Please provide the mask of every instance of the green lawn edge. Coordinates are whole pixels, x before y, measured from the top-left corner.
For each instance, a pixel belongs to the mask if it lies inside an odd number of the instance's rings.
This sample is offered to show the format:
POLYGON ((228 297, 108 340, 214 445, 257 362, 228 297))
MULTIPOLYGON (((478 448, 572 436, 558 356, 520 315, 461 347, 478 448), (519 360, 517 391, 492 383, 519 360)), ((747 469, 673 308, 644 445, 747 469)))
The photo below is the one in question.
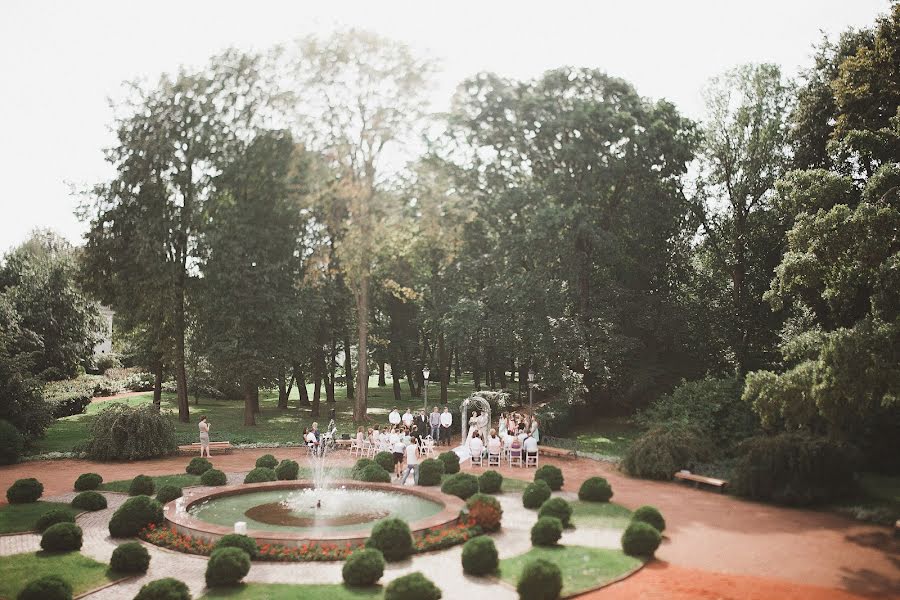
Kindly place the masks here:
POLYGON ((36 522, 42 515, 51 510, 60 509, 69 512, 73 517, 85 511, 72 507, 69 503, 42 501, 32 503, 0 505, 0 534, 6 534, 27 532, 36 530, 36 522))

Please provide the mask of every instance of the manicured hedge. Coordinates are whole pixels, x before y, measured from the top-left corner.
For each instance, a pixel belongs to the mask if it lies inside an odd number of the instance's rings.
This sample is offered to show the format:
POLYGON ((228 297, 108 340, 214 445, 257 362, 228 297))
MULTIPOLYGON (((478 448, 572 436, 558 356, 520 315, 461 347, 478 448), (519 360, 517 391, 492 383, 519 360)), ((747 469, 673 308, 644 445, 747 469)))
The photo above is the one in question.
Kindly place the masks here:
POLYGON ((414 551, 413 539, 408 524, 403 520, 396 518, 390 518, 379 521, 373 528, 370 537, 366 540, 365 547, 380 550, 387 561, 394 562, 408 558, 414 551))
POLYGON ((73 590, 71 585, 62 578, 56 575, 47 575, 31 581, 30 580, 18 595, 16 600, 72 600, 73 596, 73 590))
POLYGON ((495 470, 487 470, 478 477, 479 491, 483 493, 493 494, 501 491, 503 480, 503 476, 495 470))
POLYGON ((61 509, 52 509, 41 515, 37 520, 35 526, 35 530, 42 532, 54 524, 66 522, 71 523, 75 523, 75 518, 69 511, 61 509))
POLYGON ((163 505, 176 499, 183 496, 183 489, 174 485, 163 485, 158 491, 155 498, 163 505))
POLYGON ((274 469, 266 467, 256 467, 249 472, 245 477, 244 482, 246 484, 276 481, 277 477, 274 469))
POLYGON ((150 523, 158 524, 162 523, 164 518, 161 504, 152 498, 143 495, 129 498, 114 513, 109 523, 109 530, 112 537, 121 538, 136 536, 138 532, 150 523))
POLYGON ((501 525, 503 511, 499 501, 493 496, 481 493, 477 493, 469 498, 466 504, 469 515, 484 531, 491 532, 498 530, 501 525))
POLYGON ((278 464, 278 460, 271 454, 266 454, 259 457, 256 461, 255 466, 258 468, 263 468, 274 469, 278 464))
POLYGON ((467 473, 456 473, 445 480, 441 488, 442 493, 453 495, 465 500, 472 496, 478 492, 478 479, 474 475, 467 473))
POLYGON ((96 473, 84 473, 77 478, 74 484, 74 490, 79 491, 96 490, 103 481, 103 477, 96 473))
POLYGON ((441 590, 420 572, 414 572, 396 579, 389 583, 385 589, 384 600, 440 600, 442 596, 441 590))
POLYGON ((200 482, 205 486, 222 486, 227 484, 227 478, 225 473, 217 469, 210 469, 202 474, 201 477, 200 482))
POLYGON ((27 478, 16 480, 7 490, 6 495, 7 499, 10 504, 19 504, 36 502, 43 495, 43 485, 36 478, 27 478))
POLYGON ((419 486, 432 486, 439 485, 444 474, 444 463, 437 459, 428 458, 420 463, 419 472, 419 486))
POLYGON ((19 461, 24 447, 25 439, 15 426, 6 420, 0 419, 0 465, 5 464, 13 464, 19 461))
POLYGON ((459 472, 460 470, 459 456, 453 451, 447 451, 440 454, 437 458, 444 463, 444 470, 445 474, 454 474, 459 472))
POLYGON ((381 551, 374 548, 366 548, 354 551, 346 560, 342 569, 342 576, 345 583, 351 586, 372 586, 383 576, 385 565, 385 560, 381 551))
POLYGON ((162 578, 164 579, 155 580, 143 586, 133 600, 191 600, 191 595, 189 589, 185 583, 173 578, 162 578))
POLYGON ((213 468, 212 464, 206 457, 194 457, 189 463, 185 469, 186 473, 199 476, 213 468))
POLYGON ((467 574, 479 576, 496 572, 499 565, 499 559, 498 552, 493 540, 486 536, 478 536, 467 541, 463 547, 461 559, 463 570, 467 574))
POLYGON ((299 473, 299 465, 295 460, 285 459, 275 468, 276 475, 279 480, 297 480, 299 473))
POLYGON ((565 499, 557 497, 552 497, 543 503, 540 508, 538 513, 538 517, 550 516, 558 518, 561 522, 564 528, 570 527, 573 510, 571 506, 565 499))
POLYGON ((517 583, 517 589, 520 600, 558 600, 562 589, 562 574, 560 568, 550 561, 543 559, 537 559, 526 564, 517 583))
POLYGON ((534 481, 544 480, 548 484, 551 490, 556 491, 560 490, 562 488, 564 481, 563 473, 558 467, 551 465, 543 465, 536 470, 534 476, 534 481))
POLYGON ((210 556, 205 575, 206 584, 210 587, 223 587, 237 585, 249 572, 251 565, 250 557, 244 550, 234 547, 227 547, 214 550, 210 556))
POLYGON ((655 528, 661 533, 665 530, 666 524, 664 519, 659 510, 653 506, 645 505, 635 510, 631 516, 632 521, 641 521, 649 524, 655 528))
POLYGON ((82 510, 95 511, 106 509, 108 505, 106 497, 100 493, 92 490, 82 492, 75 496, 71 502, 71 506, 82 510))
POLYGON ((116 547, 113 552, 111 557, 110 564, 111 569, 120 573, 144 573, 148 570, 151 558, 149 552, 143 545, 138 542, 127 542, 116 547))
POLYGON ((606 479, 601 477, 591 477, 583 482, 579 489, 578 496, 580 500, 594 502, 608 502, 613 495, 612 488, 606 479))
POLYGON ((530 533, 531 541, 534 546, 552 546, 556 544, 561 537, 563 529, 562 523, 558 518, 550 516, 545 516, 539 518, 532 528, 530 533))
POLYGON ((661 535, 657 529, 650 524, 640 521, 632 521, 623 533, 621 541, 623 551, 628 555, 646 557, 652 557, 661 542, 661 535))
POLYGON ((393 456, 391 452, 381 451, 376 454, 374 458, 374 462, 382 467, 386 471, 390 473, 394 468, 394 460, 393 456))
POLYGON ((143 475, 142 474, 134 477, 130 484, 128 494, 131 496, 137 496, 141 495, 152 496, 155 490, 155 484, 153 480, 150 476, 143 475))
POLYGON ((366 466, 360 471, 355 474, 358 480, 365 482, 390 483, 390 473, 382 468, 381 466, 375 463, 373 463, 366 466))
POLYGON ((81 528, 75 524, 70 522, 60 522, 48 527, 43 533, 40 543, 42 549, 49 552, 64 552, 78 550, 81 548, 83 541, 83 534, 81 528))
POLYGON ((251 559, 255 559, 258 554, 258 546, 256 540, 246 535, 233 533, 222 536, 217 542, 215 546, 216 549, 229 547, 238 548, 246 552, 251 559))
POLYGON ((537 509, 551 496, 551 491, 549 485, 543 480, 539 480, 527 485, 523 493, 522 497, 524 508, 537 509))

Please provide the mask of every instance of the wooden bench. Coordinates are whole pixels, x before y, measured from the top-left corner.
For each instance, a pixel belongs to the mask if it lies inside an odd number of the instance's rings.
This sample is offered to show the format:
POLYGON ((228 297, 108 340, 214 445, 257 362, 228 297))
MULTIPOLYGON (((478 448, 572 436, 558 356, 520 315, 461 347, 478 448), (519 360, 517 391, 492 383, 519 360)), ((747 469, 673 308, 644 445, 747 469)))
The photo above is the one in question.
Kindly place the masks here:
MULTIPOLYGON (((229 453, 234 447, 227 441, 214 442, 210 441, 209 446, 210 454, 214 451, 221 451, 224 453, 229 453)), ((199 455, 200 447, 200 442, 186 445, 182 445, 178 447, 178 450, 183 453, 193 453, 199 455)))
POLYGON ((728 482, 725 480, 693 474, 688 471, 681 471, 674 474, 674 478, 686 481, 693 482, 695 487, 699 487, 699 484, 709 485, 717 488, 723 492, 728 482))
POLYGON ((577 455, 575 450, 570 450, 551 447, 540 445, 539 450, 540 454, 547 456, 551 456, 561 458, 567 458, 576 457, 577 455))

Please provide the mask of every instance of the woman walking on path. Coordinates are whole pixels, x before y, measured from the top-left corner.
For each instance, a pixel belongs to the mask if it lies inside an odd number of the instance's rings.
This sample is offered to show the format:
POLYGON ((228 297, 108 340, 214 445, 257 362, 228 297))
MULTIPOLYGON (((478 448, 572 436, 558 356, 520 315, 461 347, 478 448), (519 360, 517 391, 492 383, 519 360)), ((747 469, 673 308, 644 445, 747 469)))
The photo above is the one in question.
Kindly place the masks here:
POLYGON ((205 449, 206 457, 211 458, 209 447, 209 435, 210 425, 206 416, 200 417, 198 425, 200 438, 200 456, 203 457, 205 449))

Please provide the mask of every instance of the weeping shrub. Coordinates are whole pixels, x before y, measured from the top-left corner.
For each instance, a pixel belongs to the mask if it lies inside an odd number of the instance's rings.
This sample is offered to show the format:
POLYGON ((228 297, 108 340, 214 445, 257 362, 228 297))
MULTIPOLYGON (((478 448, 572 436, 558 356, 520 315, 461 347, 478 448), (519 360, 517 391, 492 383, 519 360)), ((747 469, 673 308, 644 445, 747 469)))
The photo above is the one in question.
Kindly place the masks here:
POLYGON ((96 415, 92 422, 90 436, 83 448, 89 458, 101 461, 126 461, 160 457, 174 453, 177 449, 174 426, 168 416, 155 410, 151 405, 131 406, 119 403, 111 403, 96 415))
POLYGON ((621 465, 627 474, 637 477, 660 480, 671 480, 676 472, 683 469, 693 469, 695 464, 708 460, 710 454, 708 446, 701 436, 694 430, 677 427, 656 427, 639 436, 627 449, 621 465))

